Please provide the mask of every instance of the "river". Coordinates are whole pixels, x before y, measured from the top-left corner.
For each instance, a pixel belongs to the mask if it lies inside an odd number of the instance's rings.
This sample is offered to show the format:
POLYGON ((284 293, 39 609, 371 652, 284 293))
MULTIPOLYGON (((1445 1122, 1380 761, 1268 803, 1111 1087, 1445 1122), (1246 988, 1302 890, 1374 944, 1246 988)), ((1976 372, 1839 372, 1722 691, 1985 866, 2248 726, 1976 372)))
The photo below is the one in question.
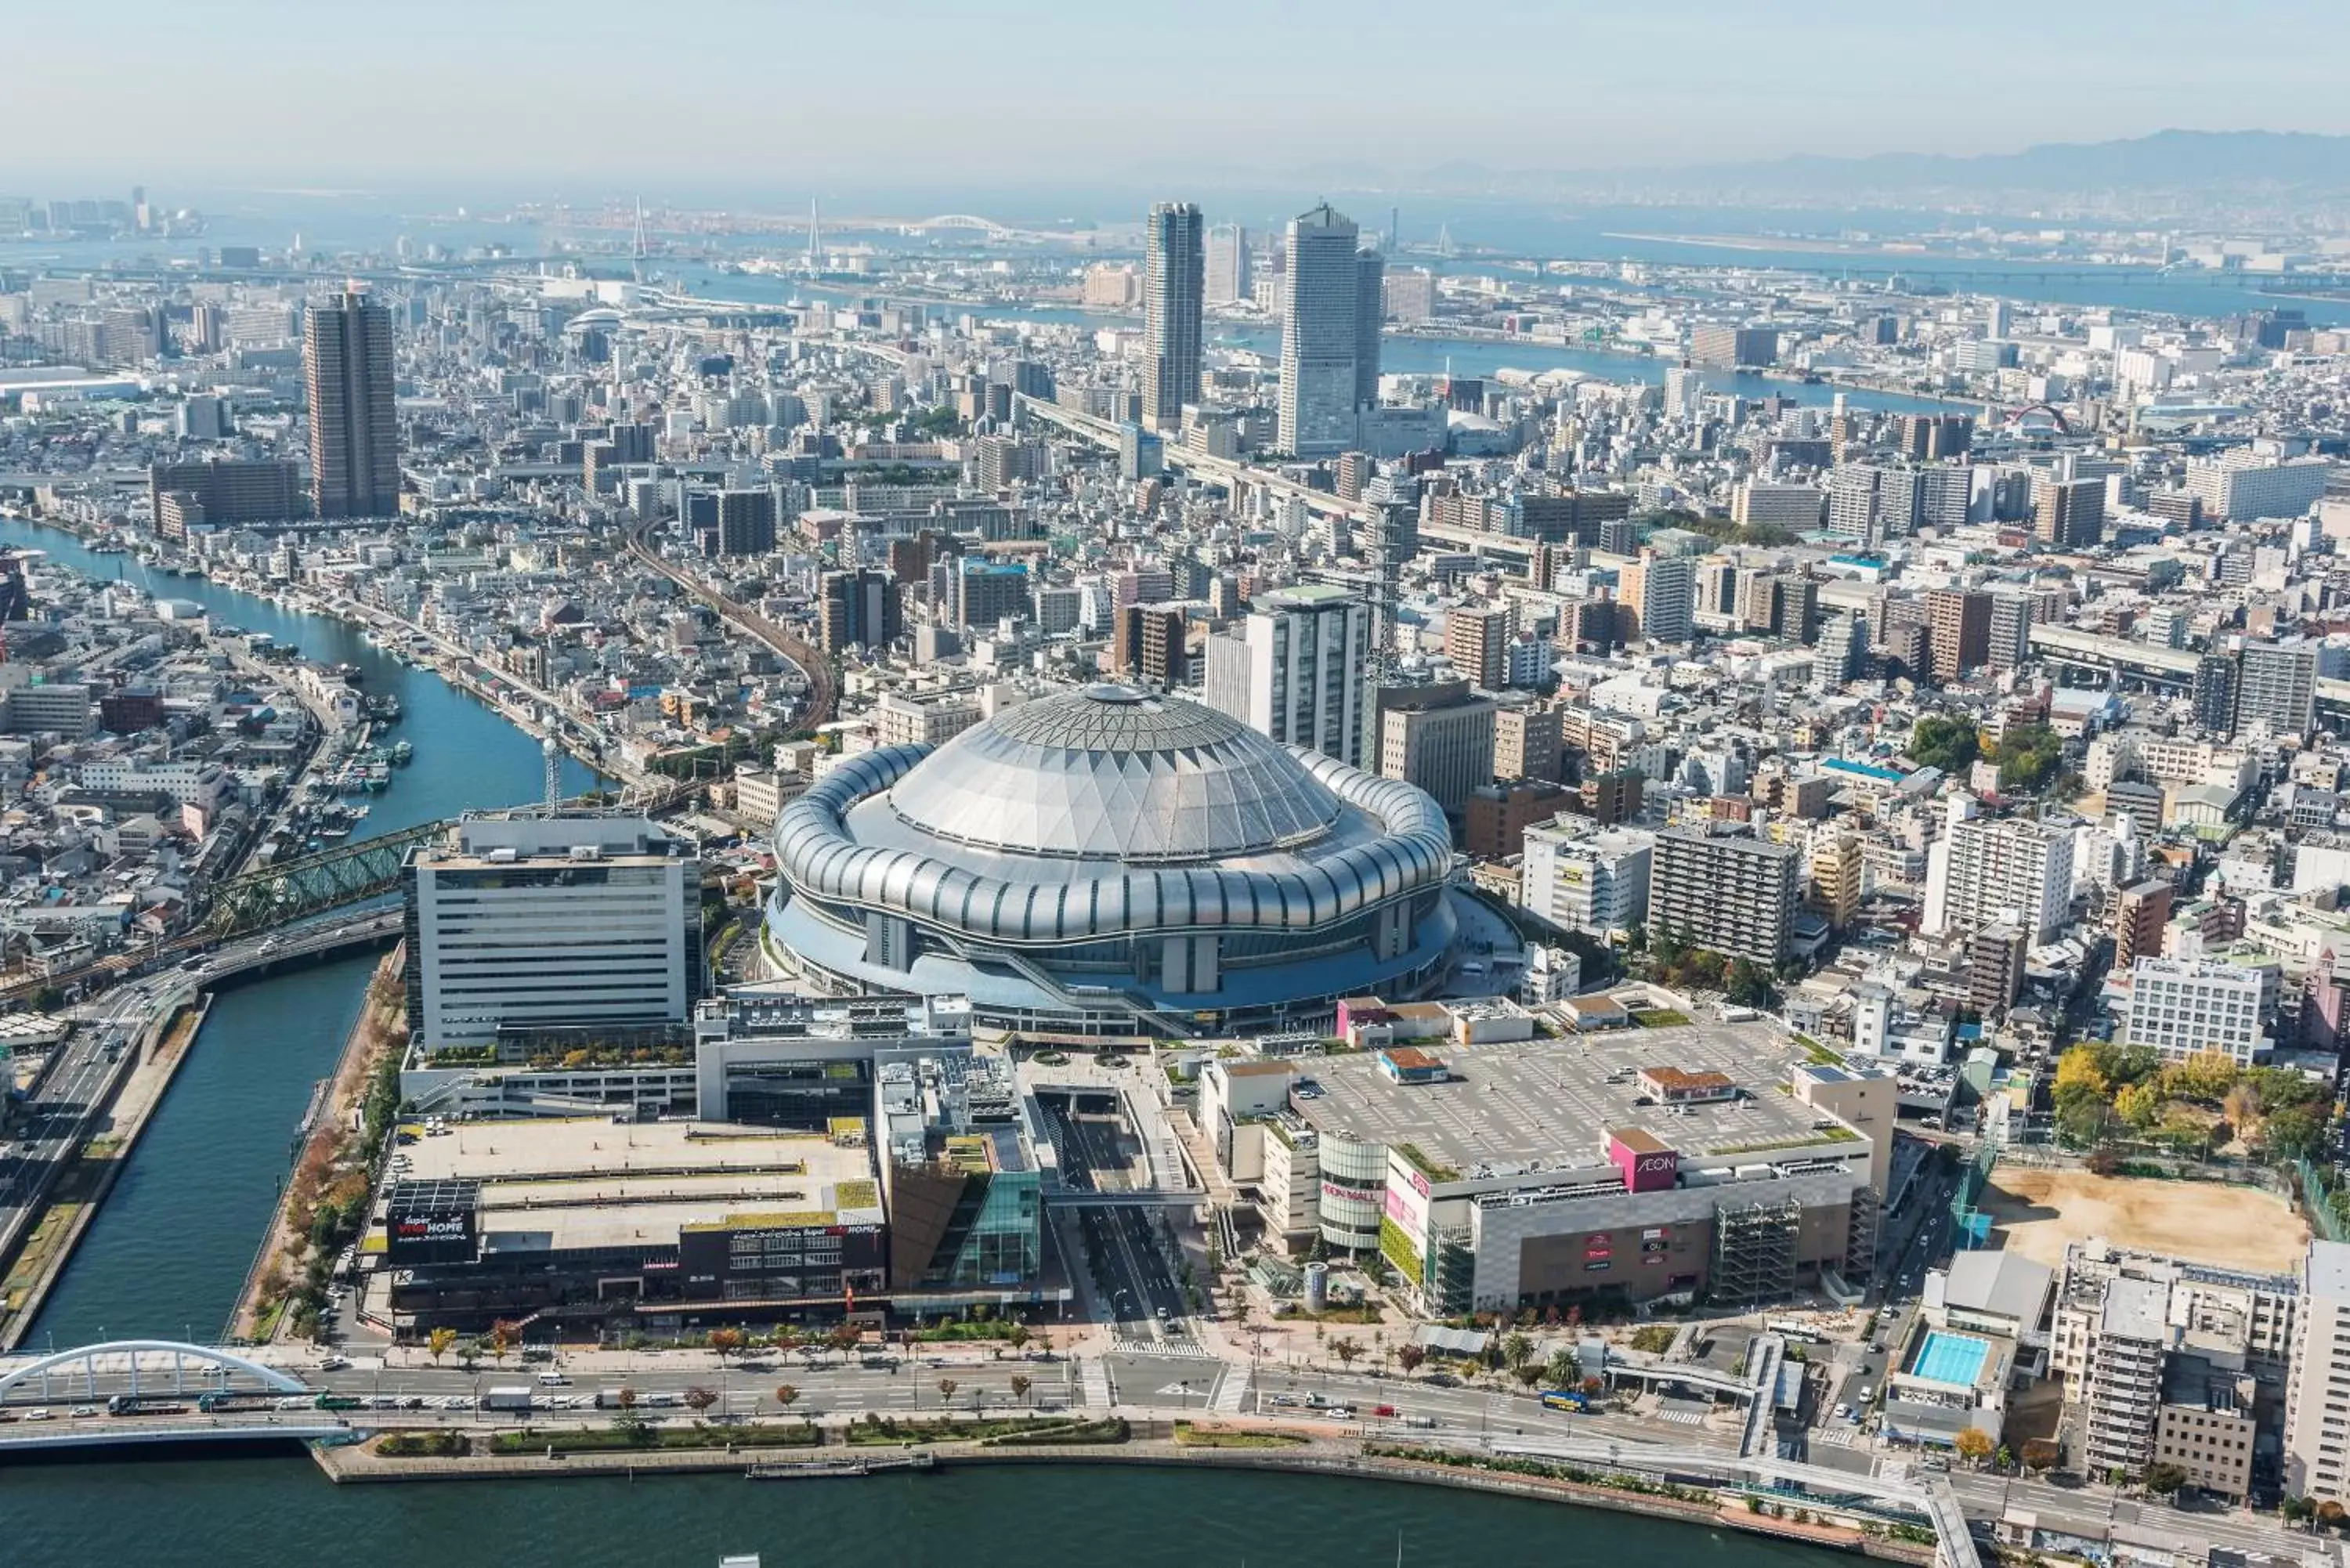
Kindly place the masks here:
MULTIPOLYGON (((765 1485, 711 1475, 632 1482, 549 1481, 333 1487, 307 1459, 273 1453, 118 1461, 74 1458, 0 1467, 0 1563, 27 1568, 116 1562, 148 1568, 313 1568, 320 1563, 460 1568, 713 1568, 723 1553, 760 1552, 769 1568, 869 1561, 981 1568, 1089 1568, 1109 1559, 1139 1565, 1477 1564, 1597 1561, 1628 1568, 1827 1568, 1825 1554, 1731 1532, 1429 1487, 1224 1472, 1043 1468, 765 1485)), ((276 1203, 295 1127, 314 1081, 331 1070, 373 963, 355 957, 224 992, 131 1162, 33 1329, 28 1349, 137 1335, 208 1340, 220 1334, 276 1203)), ((156 591, 206 603, 220 618, 296 643, 311 658, 359 665, 369 689, 398 693, 417 753, 362 826, 375 831, 536 797, 542 771, 537 744, 436 676, 382 657, 347 628, 195 579, 156 576, 156 591)), ((140 575, 133 561, 91 555, 69 534, 6 522, 0 536, 99 576, 140 575)), ((567 788, 588 786, 577 764, 567 788)))
MULTIPOLYGON (((374 960, 359 956, 223 992, 137 1153, 30 1331, 28 1347, 143 1334, 211 1340, 220 1334, 278 1196, 295 1129, 316 1080, 328 1074, 346 1037, 374 960)), ((367 691, 398 695, 405 715, 396 732, 414 744, 415 759, 371 805, 354 839, 478 809, 531 802, 543 794, 543 757, 537 742, 430 670, 403 665, 367 644, 355 628, 200 579, 153 573, 129 556, 93 555, 74 535, 11 520, 0 522, 0 536, 99 579, 121 576, 161 595, 203 602, 219 621, 269 634, 318 661, 357 665, 367 691)), ((593 788, 592 774, 567 758, 566 792, 593 788)))
POLYGON ((629 1481, 546 1480, 331 1487, 306 1459, 252 1458, 0 1468, 0 1559, 32 1568, 93 1563, 137 1563, 141 1568, 217 1568, 221 1563, 400 1568, 715 1568, 723 1554, 758 1552, 766 1568, 889 1562, 897 1568, 1097 1568, 1110 1562, 1136 1568, 1515 1568, 1515 1564, 1609 1564, 1611 1568, 1830 1568, 1826 1552, 1705 1527, 1417 1485, 1216 1471, 1045 1467, 763 1484, 723 1475, 629 1481))

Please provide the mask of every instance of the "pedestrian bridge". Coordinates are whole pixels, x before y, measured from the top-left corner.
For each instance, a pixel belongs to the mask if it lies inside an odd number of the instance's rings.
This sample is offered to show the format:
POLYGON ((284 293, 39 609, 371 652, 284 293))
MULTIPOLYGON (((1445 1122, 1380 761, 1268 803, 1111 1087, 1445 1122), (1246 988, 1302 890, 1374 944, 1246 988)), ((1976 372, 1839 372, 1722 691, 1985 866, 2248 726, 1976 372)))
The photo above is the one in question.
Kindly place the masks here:
POLYGON ((245 1412, 214 1418, 178 1417, 162 1421, 103 1417, 0 1427, 0 1454, 72 1449, 195 1442, 321 1441, 329 1443, 355 1441, 364 1435, 329 1417, 311 1412, 280 1417, 245 1412))

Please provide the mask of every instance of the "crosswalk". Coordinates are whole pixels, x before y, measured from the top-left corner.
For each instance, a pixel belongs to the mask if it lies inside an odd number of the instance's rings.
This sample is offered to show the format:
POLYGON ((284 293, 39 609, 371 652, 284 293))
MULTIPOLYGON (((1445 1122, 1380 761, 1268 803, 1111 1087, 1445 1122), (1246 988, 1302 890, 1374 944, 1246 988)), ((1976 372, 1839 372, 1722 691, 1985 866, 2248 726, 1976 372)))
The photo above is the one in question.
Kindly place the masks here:
POLYGON ((1246 1368, 1226 1367, 1211 1401, 1210 1408, 1219 1414, 1236 1415, 1243 1413, 1252 1380, 1251 1373, 1246 1368))
POLYGON ((1664 1409, 1658 1412, 1659 1420, 1689 1426, 1703 1426, 1707 1417, 1702 1412, 1677 1409, 1664 1409))
POLYGON ((1846 1425, 1835 1425, 1814 1429, 1808 1439, 1814 1446, 1822 1445, 1846 1448, 1852 1447, 1861 1434, 1858 1428, 1846 1425))
POLYGON ((1211 1353, 1191 1342, 1149 1341, 1118 1338, 1111 1342, 1110 1353, 1118 1355, 1141 1355, 1201 1360, 1217 1360, 1211 1353))
POLYGON ((1100 1360, 1088 1358, 1078 1363, 1082 1402, 1087 1407, 1107 1408, 1114 1403, 1107 1366, 1100 1360))

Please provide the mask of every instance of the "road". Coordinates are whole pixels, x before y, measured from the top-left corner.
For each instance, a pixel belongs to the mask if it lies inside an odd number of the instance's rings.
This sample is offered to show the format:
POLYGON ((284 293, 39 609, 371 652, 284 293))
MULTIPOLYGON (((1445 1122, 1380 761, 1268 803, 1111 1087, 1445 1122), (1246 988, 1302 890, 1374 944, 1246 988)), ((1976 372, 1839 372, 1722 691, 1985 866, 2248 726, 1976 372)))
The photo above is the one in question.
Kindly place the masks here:
MULTIPOLYGON (((1084 1244, 1081 1254, 1070 1262, 1088 1270, 1095 1300, 1118 1340, 1148 1344, 1165 1342, 1196 1343, 1188 1302, 1175 1276, 1171 1252, 1159 1234, 1164 1217, 1156 1209, 1080 1210, 1076 1220, 1084 1244)), ((1102 1116, 1084 1109, 1102 1102, 1088 1095, 1069 1102, 1052 1096, 1039 1101, 1067 1186, 1077 1191, 1113 1191, 1132 1189, 1131 1160, 1117 1145, 1122 1125, 1116 1113, 1102 1116)))

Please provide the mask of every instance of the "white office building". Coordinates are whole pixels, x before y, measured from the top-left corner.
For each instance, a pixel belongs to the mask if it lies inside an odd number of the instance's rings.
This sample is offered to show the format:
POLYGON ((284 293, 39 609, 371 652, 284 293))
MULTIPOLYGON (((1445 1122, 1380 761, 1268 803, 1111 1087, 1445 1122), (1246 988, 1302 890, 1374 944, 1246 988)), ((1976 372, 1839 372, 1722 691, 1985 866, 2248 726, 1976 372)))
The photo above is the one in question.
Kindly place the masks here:
MULTIPOLYGON (((1335 453, 1356 446, 1358 437, 1357 411, 1362 403, 1359 358, 1365 344, 1361 294, 1366 266, 1357 259, 1357 224, 1325 203, 1290 221, 1286 239, 1286 267, 1283 276, 1281 366, 1276 445, 1299 457, 1335 453)), ((1376 366, 1377 311, 1372 312, 1372 350, 1376 366)))
POLYGON ((2272 960, 2249 962, 2140 956, 2131 970, 2127 1041, 2156 1050, 2166 1061, 2180 1061, 2201 1053, 2219 1052, 2245 1065, 2266 1058, 2274 1044, 2265 1026, 2278 1002, 2282 967, 2272 960))
POLYGON ((1596 828, 1586 819, 1563 816, 1551 823, 1529 827, 1524 835, 1519 899, 1522 907, 1561 928, 1605 938, 1627 933, 1646 923, 1654 836, 1638 830, 1596 828))
POLYGON ((462 823, 457 848, 419 847, 406 867, 409 1015, 411 1031, 427 1051, 496 1044, 500 1031, 539 1032, 685 1023, 697 994, 702 966, 699 861, 687 845, 671 839, 647 819, 622 816, 533 817, 472 817, 462 823))

